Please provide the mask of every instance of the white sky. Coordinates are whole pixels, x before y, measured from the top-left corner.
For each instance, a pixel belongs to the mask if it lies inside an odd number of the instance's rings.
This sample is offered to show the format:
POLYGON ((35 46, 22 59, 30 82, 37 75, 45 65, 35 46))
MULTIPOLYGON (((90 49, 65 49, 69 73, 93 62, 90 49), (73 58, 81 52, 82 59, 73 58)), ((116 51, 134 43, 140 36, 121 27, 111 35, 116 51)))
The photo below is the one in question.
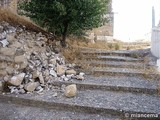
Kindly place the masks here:
POLYGON ((131 42, 138 39, 145 39, 148 34, 149 33, 151 32, 152 20, 152 6, 156 7, 155 8, 156 20, 156 25, 157 25, 160 19, 160 0, 113 0, 113 12, 116 12, 114 20, 114 38, 125 41, 130 42, 131 42))

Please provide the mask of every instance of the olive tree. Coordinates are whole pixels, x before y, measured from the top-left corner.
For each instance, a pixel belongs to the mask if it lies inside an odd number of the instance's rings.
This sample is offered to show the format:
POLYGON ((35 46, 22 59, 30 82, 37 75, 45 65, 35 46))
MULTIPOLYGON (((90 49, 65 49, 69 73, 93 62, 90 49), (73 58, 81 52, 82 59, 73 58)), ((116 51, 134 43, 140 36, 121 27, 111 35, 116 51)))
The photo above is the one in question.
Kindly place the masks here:
POLYGON ((109 1, 110 0, 32 0, 28 1, 24 1, 19 5, 21 10, 23 14, 29 17, 35 22, 41 26, 47 28, 49 32, 53 32, 57 35, 61 36, 61 44, 64 48, 67 44, 65 43, 67 35, 73 34, 86 30, 91 30, 92 28, 96 28, 102 25, 103 19, 104 21, 104 16, 107 12, 107 5, 109 1))

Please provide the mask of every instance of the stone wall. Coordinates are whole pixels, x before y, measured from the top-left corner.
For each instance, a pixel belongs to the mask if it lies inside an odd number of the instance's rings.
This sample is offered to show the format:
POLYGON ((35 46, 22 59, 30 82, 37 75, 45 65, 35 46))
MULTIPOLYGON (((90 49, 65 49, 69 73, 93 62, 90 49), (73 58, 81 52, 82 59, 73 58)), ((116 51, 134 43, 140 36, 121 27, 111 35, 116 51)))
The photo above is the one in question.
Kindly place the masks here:
POLYGON ((108 13, 109 14, 107 14, 103 17, 107 19, 107 23, 104 23, 104 25, 98 28, 96 28, 91 31, 89 31, 87 32, 88 36, 87 38, 89 38, 93 43, 97 40, 98 42, 99 40, 102 41, 100 40, 105 41, 112 41, 113 39, 113 34, 114 18, 114 14, 112 10, 112 0, 110 0, 108 6, 107 4, 108 10, 107 9, 108 13))
POLYGON ((47 37, 41 33, 38 33, 30 31, 25 30, 25 26, 21 27, 17 25, 18 26, 12 26, 6 22, 2 22, 1 24, 0 22, 0 92, 6 89, 12 93, 16 93, 17 94, 31 92, 35 91, 39 93, 43 91, 44 90, 50 89, 48 85, 55 81, 68 81, 72 79, 72 78, 77 79, 84 79, 83 75, 85 75, 82 73, 77 73, 74 69, 75 64, 69 64, 65 63, 64 57, 58 52, 60 50, 54 51, 46 44, 47 42, 47 37), (5 86, 5 89, 4 88, 3 86, 5 86))

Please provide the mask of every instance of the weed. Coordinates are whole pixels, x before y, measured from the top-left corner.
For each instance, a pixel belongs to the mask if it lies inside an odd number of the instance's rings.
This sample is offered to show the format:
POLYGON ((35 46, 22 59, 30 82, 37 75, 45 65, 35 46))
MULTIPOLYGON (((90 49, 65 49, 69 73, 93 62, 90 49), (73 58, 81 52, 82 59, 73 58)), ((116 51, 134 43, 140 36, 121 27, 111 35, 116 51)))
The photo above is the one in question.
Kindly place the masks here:
POLYGON ((141 55, 138 53, 133 53, 132 52, 131 57, 136 58, 141 58, 141 55))
POLYGON ((120 44, 116 43, 115 46, 115 50, 119 50, 120 48, 120 44))

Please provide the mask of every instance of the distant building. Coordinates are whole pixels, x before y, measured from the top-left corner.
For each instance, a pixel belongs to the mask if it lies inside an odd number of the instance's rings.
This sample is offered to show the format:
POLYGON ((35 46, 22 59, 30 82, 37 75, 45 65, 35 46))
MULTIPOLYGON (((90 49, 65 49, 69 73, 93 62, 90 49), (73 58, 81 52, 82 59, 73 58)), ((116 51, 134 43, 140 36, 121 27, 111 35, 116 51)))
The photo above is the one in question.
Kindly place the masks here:
POLYGON ((93 37, 96 42, 96 40, 99 41, 112 41, 113 39, 113 34, 114 18, 114 14, 112 10, 112 0, 110 0, 108 6, 107 4, 107 8, 108 14, 104 15, 104 21, 102 26, 98 28, 93 29, 93 30, 88 32, 90 40, 91 39, 93 39, 93 37))

